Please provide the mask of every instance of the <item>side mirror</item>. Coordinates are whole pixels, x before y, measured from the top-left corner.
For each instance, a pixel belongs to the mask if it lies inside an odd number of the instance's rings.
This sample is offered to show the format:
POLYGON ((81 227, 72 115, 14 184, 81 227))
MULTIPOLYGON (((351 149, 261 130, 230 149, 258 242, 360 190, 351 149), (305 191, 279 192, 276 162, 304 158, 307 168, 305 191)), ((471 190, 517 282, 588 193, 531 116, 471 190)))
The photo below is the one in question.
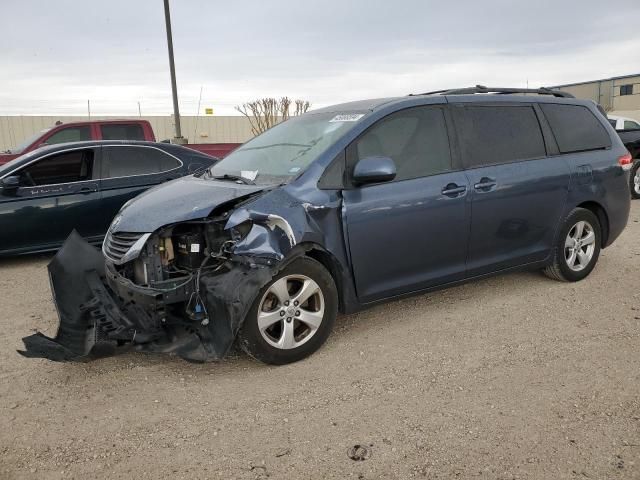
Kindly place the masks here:
POLYGON ((14 175, 3 178, 0 182, 0 192, 3 194, 12 194, 16 192, 19 187, 20 182, 19 176, 14 175))
POLYGON ((377 156, 367 157, 358 161, 355 165, 352 178, 354 183, 359 185, 366 184, 384 182, 390 181, 394 179, 396 175, 396 165, 390 157, 377 156))

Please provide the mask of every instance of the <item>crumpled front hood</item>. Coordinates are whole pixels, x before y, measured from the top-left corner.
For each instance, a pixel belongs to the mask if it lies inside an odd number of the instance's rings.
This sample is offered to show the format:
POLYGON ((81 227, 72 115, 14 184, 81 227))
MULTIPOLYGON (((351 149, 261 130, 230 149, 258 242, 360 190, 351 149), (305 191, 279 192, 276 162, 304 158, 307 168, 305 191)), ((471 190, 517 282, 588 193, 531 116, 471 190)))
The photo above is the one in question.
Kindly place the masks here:
POLYGON ((214 208, 232 200, 246 197, 271 187, 267 186, 247 185, 239 184, 229 181, 206 180, 191 176, 180 178, 153 188, 137 197, 124 207, 114 220, 112 227, 114 231, 148 233, 152 232, 165 225, 173 223, 207 217, 214 208))

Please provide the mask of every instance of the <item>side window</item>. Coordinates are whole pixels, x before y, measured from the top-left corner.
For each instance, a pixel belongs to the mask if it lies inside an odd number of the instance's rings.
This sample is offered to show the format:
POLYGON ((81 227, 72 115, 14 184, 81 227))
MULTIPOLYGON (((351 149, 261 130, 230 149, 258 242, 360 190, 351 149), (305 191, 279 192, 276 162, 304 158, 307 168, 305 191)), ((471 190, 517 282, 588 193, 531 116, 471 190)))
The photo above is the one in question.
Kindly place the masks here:
POLYGON ((508 106, 474 106, 454 108, 456 121, 462 141, 462 151, 464 162, 467 168, 507 163, 542 157, 546 155, 545 145, 541 129, 533 107, 516 105, 508 106))
POLYGON ((616 128, 617 124, 617 120, 615 119, 608 119, 609 123, 613 126, 612 127, 616 128))
POLYGON ((34 163, 19 171, 20 185, 28 187, 33 186, 61 184, 88 180, 92 180, 94 154, 93 150, 75 150, 50 156, 34 163))
POLYGON ((591 111, 587 107, 576 105, 550 104, 541 104, 540 106, 552 129, 561 153, 567 153, 601 149, 611 147, 611 141, 608 132, 591 111))
POLYGON ((104 124, 100 126, 102 138, 104 140, 145 140, 144 132, 142 126, 137 124, 104 124))
POLYGON ((357 160, 372 156, 383 156, 390 157, 396 164, 397 174, 395 180, 403 180, 427 176, 451 170, 451 157, 447 130, 443 110, 436 107, 417 107, 393 113, 378 122, 360 137, 355 144, 355 151, 357 160))
POLYGON ((624 123, 624 129, 640 129, 640 125, 638 122, 625 120, 624 123))
POLYGON ((55 144, 71 142, 86 141, 91 140, 90 126, 80 126, 78 127, 69 127, 58 131, 45 140, 45 143, 50 145, 55 144))
POLYGON ((175 158, 156 148, 146 147, 122 146, 124 147, 106 147, 103 151, 107 153, 103 156, 102 179, 140 175, 155 174, 171 170, 180 167, 181 163, 175 158))
POLYGON ((629 95, 633 95, 633 84, 628 84, 624 85, 621 85, 620 88, 620 95, 623 96, 629 95))

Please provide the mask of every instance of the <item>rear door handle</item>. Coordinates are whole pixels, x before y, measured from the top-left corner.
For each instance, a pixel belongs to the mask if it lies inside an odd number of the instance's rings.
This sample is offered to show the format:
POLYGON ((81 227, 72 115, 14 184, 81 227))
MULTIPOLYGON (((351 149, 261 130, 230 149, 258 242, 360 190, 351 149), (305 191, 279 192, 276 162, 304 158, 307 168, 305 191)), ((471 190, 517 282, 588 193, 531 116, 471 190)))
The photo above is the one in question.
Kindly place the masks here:
POLYGON ((475 189, 479 191, 485 191, 485 192, 493 190, 494 188, 497 184, 495 179, 487 177, 482 177, 478 183, 474 184, 474 189, 475 189))
POLYGON ((445 186, 441 192, 444 195, 453 198, 463 195, 466 191, 467 187, 465 186, 459 186, 455 183, 451 183, 445 186))

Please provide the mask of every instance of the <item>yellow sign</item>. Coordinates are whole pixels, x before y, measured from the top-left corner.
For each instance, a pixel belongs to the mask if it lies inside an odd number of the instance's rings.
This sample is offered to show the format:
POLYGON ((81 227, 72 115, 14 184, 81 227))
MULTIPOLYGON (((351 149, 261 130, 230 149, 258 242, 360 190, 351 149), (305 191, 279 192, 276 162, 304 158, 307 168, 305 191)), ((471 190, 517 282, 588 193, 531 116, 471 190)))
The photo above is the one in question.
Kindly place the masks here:
POLYGON ((205 114, 208 115, 213 115, 214 113, 213 108, 205 108, 205 114))

